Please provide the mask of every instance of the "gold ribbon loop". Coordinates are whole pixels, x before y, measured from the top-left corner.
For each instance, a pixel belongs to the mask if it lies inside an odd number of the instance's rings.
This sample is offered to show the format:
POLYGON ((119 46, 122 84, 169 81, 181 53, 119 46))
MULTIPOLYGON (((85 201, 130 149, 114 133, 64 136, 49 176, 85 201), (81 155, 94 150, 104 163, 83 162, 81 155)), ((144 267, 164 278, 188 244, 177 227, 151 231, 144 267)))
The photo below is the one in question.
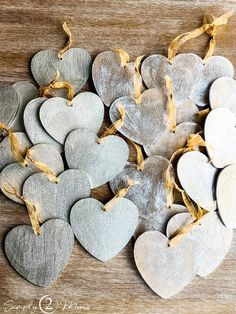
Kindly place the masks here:
POLYGON ((143 155, 141 146, 131 140, 127 138, 125 138, 127 142, 131 144, 135 147, 136 153, 137 169, 137 170, 142 171, 143 171, 144 167, 144 157, 143 155))
POLYGON ((136 181, 132 181, 131 179, 128 179, 128 186, 118 191, 116 195, 108 202, 103 206, 103 210, 106 211, 108 211, 112 209, 128 192, 130 188, 140 183, 136 181))
POLYGON ((101 143, 103 138, 107 137, 107 136, 115 134, 119 128, 121 128, 124 123, 125 115, 125 109, 123 105, 121 104, 120 103, 117 107, 118 112, 119 112, 120 117, 121 118, 116 121, 109 127, 105 130, 97 141, 98 145, 99 144, 101 143))
MULTIPOLYGON (((234 14, 234 10, 231 11, 223 15, 218 18, 214 19, 212 23, 208 23, 204 24, 200 27, 189 32, 184 33, 176 37, 171 43, 168 49, 168 58, 172 64, 174 57, 175 57, 177 52, 183 44, 189 40, 197 37, 206 32, 210 30, 211 34, 215 33, 214 34, 214 38, 219 27, 227 24, 229 18, 234 14)), ((209 56, 213 54, 214 48, 214 40, 211 42, 210 40, 210 47, 204 60, 209 56)))
POLYGON ((58 183, 59 181, 59 180, 55 174, 48 166, 41 162, 33 159, 32 156, 32 149, 28 149, 26 153, 26 160, 29 159, 34 165, 37 168, 45 174, 48 178, 50 182, 54 183, 58 183))
POLYGON ((118 54, 120 58, 120 62, 122 67, 126 67, 127 65, 127 63, 129 63, 130 58, 128 53, 122 49, 121 48, 117 48, 113 50, 114 52, 118 54))
POLYGON ((3 188, 7 193, 16 197, 23 202, 26 206, 28 213, 32 226, 35 235, 40 235, 41 231, 40 229, 41 217, 41 213, 39 208, 35 205, 29 201, 17 192, 17 189, 8 184, 5 184, 3 188))
POLYGON ((72 39, 72 35, 70 29, 68 27, 66 22, 65 21, 62 25, 64 31, 67 35, 68 36, 68 40, 64 47, 64 48, 61 49, 58 53, 58 57, 59 59, 63 59, 63 54, 69 49, 70 49, 71 46, 73 41, 72 39))
POLYGON ((140 69, 141 63, 145 55, 144 55, 137 57, 134 64, 135 64, 134 82, 134 100, 136 104, 140 104, 142 99, 141 95, 142 89, 142 79, 140 73, 140 69))
POLYGON ((10 148, 13 155, 17 162, 19 162, 21 165, 26 166, 26 162, 24 158, 25 154, 25 152, 22 148, 20 143, 19 140, 16 135, 11 129, 6 127, 6 125, 0 122, 0 129, 2 129, 8 134, 10 142, 10 148))
POLYGON ((175 104, 173 98, 173 84, 172 79, 168 76, 166 76, 165 79, 167 95, 167 106, 168 118, 169 130, 174 133, 176 130, 176 109, 175 104))

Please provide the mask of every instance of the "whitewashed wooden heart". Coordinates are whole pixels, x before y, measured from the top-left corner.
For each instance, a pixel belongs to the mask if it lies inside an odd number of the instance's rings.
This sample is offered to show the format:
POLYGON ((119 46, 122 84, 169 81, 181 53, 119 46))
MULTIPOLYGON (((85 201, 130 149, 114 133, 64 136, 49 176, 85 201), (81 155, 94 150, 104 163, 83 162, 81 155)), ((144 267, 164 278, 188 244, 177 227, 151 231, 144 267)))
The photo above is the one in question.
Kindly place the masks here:
POLYGON ((71 209, 75 202, 79 200, 90 196, 90 183, 88 178, 86 174, 79 170, 74 169, 70 169, 61 173, 58 177, 58 183, 54 183, 50 182, 46 176, 41 173, 31 175, 25 182, 23 186, 23 196, 29 201, 34 204, 37 204, 40 210, 41 216, 41 223, 49 219, 56 218, 65 219, 63 220, 69 221, 69 213, 71 209))
POLYGON ((236 161, 236 118, 234 114, 228 109, 222 108, 216 108, 211 111, 206 118, 204 130, 205 136, 205 140, 207 144, 207 151, 213 165, 218 168, 223 168, 230 164, 234 164, 236 161))
POLYGON ((64 151, 63 150, 63 146, 47 133, 42 124, 40 120, 39 113, 41 106, 47 99, 48 98, 39 97, 30 101, 25 108, 23 117, 24 121, 24 125, 27 133, 30 139, 34 145, 43 143, 52 145, 60 152, 64 151))
POLYGON ((236 165, 230 165, 222 170, 218 177, 217 184, 216 193, 218 210, 222 220, 226 227, 231 228, 236 228, 236 192, 235 194, 236 188, 236 165))
MULTIPOLYGON (((133 182, 137 182, 137 184, 131 187, 125 197, 130 200, 137 205, 139 212, 139 217, 146 217, 149 215, 162 208, 166 205, 167 201, 165 182, 165 173, 170 164, 169 160, 159 156, 153 156, 146 158, 143 165, 144 167, 142 171, 137 170, 137 165, 131 163, 127 163, 125 167, 114 179, 110 181, 110 186, 114 195, 120 190, 128 186, 128 181, 130 178, 133 182)), ((174 171, 171 165, 171 171, 174 176, 174 171)))
POLYGON ((188 152, 181 156, 178 162, 177 167, 177 172, 179 180, 183 188, 193 201, 195 202, 204 209, 208 211, 215 210, 216 208, 215 189, 215 185, 216 177, 218 173, 217 169, 212 166, 208 159, 205 155, 201 153, 196 151, 191 151, 193 152, 188 152))
POLYGON ((89 178, 92 189, 102 185, 111 180, 124 168, 129 156, 129 148, 126 142, 122 138, 113 135, 102 138, 100 143, 98 143, 99 138, 95 133, 90 131, 87 129, 78 129, 71 132, 67 138, 65 144, 65 155, 69 168, 79 169, 85 172, 89 178))
POLYGON ((150 231, 152 230, 161 232, 165 235, 167 224, 170 218, 179 213, 183 213, 187 212, 187 208, 184 206, 177 204, 172 204, 171 207, 164 206, 158 208, 153 212, 145 216, 139 216, 139 222, 138 226, 135 231, 134 235, 136 238, 146 231, 150 231))
MULTIPOLYGON (((206 213, 203 217, 200 225, 194 227, 189 233, 185 235, 185 238, 194 240, 202 245, 204 251, 197 246, 193 249, 198 253, 202 254, 201 260, 201 264, 197 273, 199 276, 204 277, 211 273, 218 267, 225 257, 230 248, 232 241, 233 234, 232 230, 225 227, 220 220, 216 211, 206 213)), ((194 221, 190 214, 186 213, 176 214, 168 223, 167 228, 167 237, 170 237, 174 235, 178 229, 194 221)))
POLYGON ((195 276, 201 263, 201 254, 198 254, 200 250, 196 250, 196 246, 198 243, 189 239, 183 239, 179 244, 174 247, 169 247, 168 244, 169 241, 167 237, 158 231, 147 231, 140 236, 136 241, 134 247, 134 256, 136 265, 141 275, 145 281, 156 294, 163 298, 169 298, 176 294, 186 287, 192 280, 195 276))
POLYGON ((136 70, 135 63, 133 62, 122 64, 122 62, 119 53, 115 51, 106 51, 97 55, 93 63, 92 70, 93 83, 98 94, 101 98, 106 106, 110 106, 110 104, 118 98, 123 96, 127 96, 133 99, 135 98, 135 83, 134 76, 138 74, 138 79, 136 83, 142 90, 142 80, 141 76, 136 70))
POLYGON ((189 98, 190 94, 201 78, 203 66, 203 62, 201 58, 194 54, 187 53, 185 54, 180 54, 175 57, 171 65, 170 62, 166 57, 158 54, 152 55, 146 58, 142 64, 141 68, 141 72, 145 85, 149 88, 153 88, 158 87, 165 88, 166 84, 165 78, 168 76, 172 79, 173 83, 174 90, 173 95, 175 102, 182 102, 189 98))
POLYGON ((34 233, 31 226, 27 225, 19 225, 10 230, 6 236, 4 245, 7 258, 16 271, 27 280, 40 287, 46 287, 56 280, 59 275, 64 269, 71 255, 74 243, 74 236, 70 225, 65 221, 58 219, 52 219, 44 223, 41 227, 41 235, 37 236, 34 233))
MULTIPOLYGON (((22 188, 25 181, 29 176, 40 171, 31 161, 25 167, 18 163, 14 163, 10 164, 3 169, 0 174, 0 187, 3 193, 9 198, 18 203, 22 204, 22 201, 13 195, 9 194, 5 189, 5 185, 10 185, 15 188, 20 195, 22 195, 22 188)), ((39 161, 43 163, 51 169, 56 175, 60 174, 64 170, 64 166, 62 158, 58 151, 52 146, 48 144, 39 144, 32 147, 31 150, 31 156, 33 160, 39 161)))
MULTIPOLYGON (((17 162, 16 161, 11 150, 10 143, 10 138, 8 135, 0 144, 0 171, 5 167, 10 164, 13 163, 17 162)), ((26 134, 22 132, 16 132, 15 135, 17 138, 23 151, 24 151, 32 146, 32 144, 26 134)))
POLYGON ((223 77, 214 81, 210 88, 209 98, 210 102, 210 105, 212 109, 220 107, 226 108, 228 109, 236 115, 236 81, 232 78, 227 77, 223 77))
POLYGON ((159 155, 164 157, 168 159, 170 159, 174 152, 179 149, 185 147, 186 143, 187 143, 187 139, 190 134, 194 134, 200 131, 201 129, 196 123, 190 122, 185 122, 176 126, 176 130, 175 133, 172 132, 167 129, 162 133, 157 136, 155 142, 148 146, 144 146, 144 149, 147 155, 150 156, 155 155, 159 155))
MULTIPOLYGON (((4 124, 8 127, 10 126, 16 115, 19 107, 18 97, 16 92, 14 88, 10 85, 1 85, 0 88, 0 109, 1 107, 0 114, 0 122, 4 124)), ((3 132, 0 128, 0 134, 3 132)))
POLYGON ((91 71, 92 59, 90 55, 86 50, 79 48, 71 48, 64 53, 62 59, 59 58, 57 52, 53 50, 44 50, 40 51, 34 55, 31 61, 31 71, 35 80, 40 86, 44 86, 49 84, 53 79, 57 70, 59 71, 60 75, 58 81, 69 82, 73 87, 76 93, 84 86, 88 79, 91 71))
POLYGON ((124 198, 119 200, 109 211, 103 211, 103 204, 97 200, 92 198, 88 198, 79 201, 72 207, 70 217, 70 222, 75 235, 82 246, 92 255, 101 261, 105 261, 109 260, 119 253, 126 245, 130 239, 137 225, 138 219, 138 211, 136 205, 129 200, 124 198))
POLYGON ((220 56, 212 56, 206 60, 206 63, 202 72, 202 76, 201 79, 198 84, 193 90, 190 96, 190 98, 196 105, 200 106, 200 107, 209 105, 209 89, 212 83, 217 79, 221 77, 228 77, 232 78, 234 75, 234 68, 232 64, 229 60, 224 57, 220 56))
POLYGON ((14 131, 15 132, 24 132, 25 130, 23 120, 23 113, 26 105, 33 99, 39 96, 39 93, 37 88, 31 83, 27 81, 18 81, 12 85, 15 90, 16 90, 18 98, 19 104, 19 108, 17 112, 17 114, 10 126, 14 131))
POLYGON ((86 128, 92 131, 97 133, 100 128, 103 121, 104 113, 104 108, 103 104, 101 100, 96 94, 89 92, 83 92, 76 96, 72 101, 72 106, 68 106, 67 100, 59 97, 55 97, 47 100, 42 105, 39 113, 41 122, 46 131, 57 141, 62 144, 64 144, 66 138, 69 133, 75 129, 80 128, 86 128))

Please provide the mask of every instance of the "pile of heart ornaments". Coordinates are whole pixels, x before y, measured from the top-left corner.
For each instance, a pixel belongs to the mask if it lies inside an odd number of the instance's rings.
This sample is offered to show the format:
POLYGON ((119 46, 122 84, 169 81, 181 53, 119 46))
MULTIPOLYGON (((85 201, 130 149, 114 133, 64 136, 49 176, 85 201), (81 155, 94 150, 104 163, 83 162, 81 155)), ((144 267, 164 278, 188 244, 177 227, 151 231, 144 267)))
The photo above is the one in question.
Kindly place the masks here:
POLYGON ((134 253, 135 263, 141 275, 151 289, 163 298, 171 297, 188 285, 196 275, 203 277, 214 271, 224 258, 230 247, 233 233, 232 229, 236 227, 236 136, 236 86, 233 65, 223 56, 212 56, 205 60, 192 53, 177 54, 172 61, 162 55, 156 54, 130 62, 128 53, 120 49, 100 53, 93 61, 86 49, 70 48, 58 53, 53 50, 43 50, 34 55, 31 61, 31 72, 40 89, 28 82, 20 82, 0 87, 0 116, 2 140, 0 150, 0 187, 3 193, 13 201, 25 205, 22 210, 28 211, 32 225, 19 225, 10 230, 6 236, 4 245, 7 258, 18 273, 33 284, 44 287, 50 285, 64 269, 70 258, 74 244, 74 237, 94 257, 104 262, 116 256, 127 244, 131 238, 135 238, 134 253), (168 205, 168 191, 166 181, 167 171, 178 184, 190 202, 200 208, 202 213, 201 219, 194 217, 178 192, 173 201, 168 205), (114 196, 106 205, 90 196, 91 190, 109 183, 114 196), (137 163, 129 162, 129 144, 137 148, 138 156, 145 152, 146 158, 137 163), (205 147, 194 146, 190 151, 188 139, 194 134, 204 137, 205 147), (112 126, 103 133, 99 132, 103 122, 105 109, 109 114, 112 126), (80 91, 91 75, 97 93, 80 91), (179 230, 185 230, 184 235, 174 246, 169 241, 179 235, 179 230), (173 163, 172 158, 176 151, 182 152, 173 163), (199 112, 205 112, 204 119, 200 117, 199 112), (167 84, 167 77, 171 83, 171 89, 167 84), (186 233, 186 226, 192 226, 186 233))

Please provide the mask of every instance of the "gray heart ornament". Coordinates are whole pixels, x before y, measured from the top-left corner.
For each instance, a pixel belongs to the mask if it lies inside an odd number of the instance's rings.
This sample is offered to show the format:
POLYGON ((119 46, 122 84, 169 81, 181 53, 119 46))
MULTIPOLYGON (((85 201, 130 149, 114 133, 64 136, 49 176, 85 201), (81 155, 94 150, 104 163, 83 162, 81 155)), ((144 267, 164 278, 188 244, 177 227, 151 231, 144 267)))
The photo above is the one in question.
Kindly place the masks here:
POLYGON ((34 174, 29 177, 25 182, 23 186, 23 196, 29 201, 33 204, 37 205, 40 210, 41 216, 41 223, 49 219, 56 218, 65 219, 63 220, 69 221, 69 213, 73 205, 79 200, 90 196, 90 184, 87 175, 79 170, 74 169, 70 169, 61 173, 58 177, 58 182, 56 183, 50 182, 46 176, 41 173, 34 174))
MULTIPOLYGON (((18 163, 14 163, 10 164, 3 169, 0 174, 0 187, 3 193, 9 198, 18 203, 22 204, 24 203, 15 196, 8 193, 5 189, 5 185, 10 185, 15 188, 20 195, 22 195, 22 188, 24 183, 28 177, 35 173, 41 172, 32 162, 28 162, 28 166, 24 166, 18 163)), ((31 156, 33 160, 39 161, 43 163, 47 166, 57 175, 64 171, 64 166, 62 158, 58 151, 52 146, 48 144, 38 144, 38 145, 31 147, 31 156)))
POLYGON ((57 70, 59 71, 60 75, 58 81, 69 82, 73 87, 76 93, 84 86, 88 79, 91 71, 92 59, 89 53, 85 49, 77 48, 71 48, 64 53, 62 59, 59 58, 57 52, 53 50, 44 50, 40 51, 34 55, 31 61, 31 71, 33 76, 35 80, 39 86, 44 86, 49 84, 53 79, 57 70))
POLYGON ((29 137, 34 145, 41 144, 48 144, 52 145, 61 153, 63 150, 63 146, 49 135, 44 128, 40 120, 39 113, 41 106, 47 99, 42 97, 38 97, 30 101, 25 108, 23 117, 24 121, 24 125, 27 133, 29 137))
POLYGON ((65 155, 69 168, 79 169, 85 172, 89 178, 92 189, 102 185, 111 180, 124 168, 129 156, 129 148, 126 142, 122 138, 113 135, 102 138, 99 144, 98 141, 99 139, 96 133, 92 132, 87 129, 78 129, 71 132, 67 138, 65 144, 65 155))
MULTIPOLYGON (((0 122, 4 124, 8 127, 10 126, 12 122, 15 118, 18 110, 19 108, 19 103, 17 93, 14 88, 10 85, 1 85, 0 88, 0 122)), ((0 134, 3 133, 0 129, 0 134)))
POLYGON ((134 231, 137 225, 138 219, 138 211, 136 205, 129 200, 124 198, 119 200, 109 211, 103 211, 103 204, 97 200, 92 198, 88 198, 79 201, 72 207, 70 217, 70 222, 75 235, 81 245, 93 256, 102 261, 108 261, 120 252, 126 245, 131 238, 134 231))
POLYGON ((17 272, 28 281, 40 287, 47 287, 54 282, 63 270, 68 262, 71 255, 74 243, 74 236, 70 225, 65 221, 58 219, 52 219, 44 223, 41 227, 41 234, 38 236, 34 234, 31 226, 27 225, 20 225, 15 227, 9 231, 5 239, 4 246, 6 255, 10 263, 17 272))
POLYGON ((96 94, 89 92, 83 92, 73 98, 72 102, 72 106, 69 106, 67 100, 59 97, 56 97, 46 100, 42 105, 39 113, 41 122, 46 131, 57 141, 62 144, 64 144, 66 138, 69 133, 74 130, 80 128, 85 128, 89 129, 94 132, 98 132, 102 124, 104 115, 104 108, 103 104, 101 100, 96 94))

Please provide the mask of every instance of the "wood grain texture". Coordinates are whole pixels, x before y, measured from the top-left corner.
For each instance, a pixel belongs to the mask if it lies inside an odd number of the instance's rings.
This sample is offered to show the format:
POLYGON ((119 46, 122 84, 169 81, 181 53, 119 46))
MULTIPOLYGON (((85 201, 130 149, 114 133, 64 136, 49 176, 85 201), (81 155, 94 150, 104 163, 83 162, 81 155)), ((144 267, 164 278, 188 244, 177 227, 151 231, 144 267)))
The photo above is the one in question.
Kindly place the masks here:
MULTIPOLYGON (((58 0, 53 3, 48 0, 26 0, 22 2, 15 0, 1 0, 0 9, 0 53, 1 83, 13 83, 19 80, 32 80, 29 70, 30 58, 39 50, 51 48, 59 49, 63 46, 65 38, 61 30, 61 22, 67 20, 74 35, 74 45, 88 50, 94 58, 97 53, 117 47, 123 48, 131 54, 133 59, 136 55, 159 53, 166 55, 168 45, 174 37, 201 25, 202 14, 213 14, 217 16, 235 8, 235 0, 201 0, 197 1, 169 0, 115 0, 94 1, 70 0, 58 0)), ((35 287, 20 277, 7 262, 3 252, 3 239, 10 228, 21 223, 29 223, 23 206, 13 203, 0 193, 0 207, 1 213, 0 230, 1 244, 0 267, 0 283, 1 289, 0 310, 4 311, 4 302, 10 299, 14 300, 18 304, 28 304, 31 299, 34 305, 38 305, 40 297, 48 294, 54 299, 71 301, 89 307, 89 313, 169 314, 210 313, 219 314, 223 313, 230 314, 235 313, 236 301, 236 238, 222 265, 206 279, 195 278, 191 285, 170 300, 162 300, 145 284, 135 267, 133 257, 133 241, 119 254, 109 262, 103 263, 91 258, 79 244, 75 244, 70 262, 55 284, 50 288, 43 289, 35 287)), ((234 16, 229 22, 224 33, 220 32, 215 53, 226 57, 236 66, 236 43, 235 39, 236 17, 234 16)), ((208 35, 202 35, 201 37, 191 41, 182 48, 181 52, 191 52, 196 53, 203 57, 207 47, 208 35)), ((111 193, 109 187, 105 185, 93 191, 92 195, 104 203, 110 199, 111 193)), ((130 158, 134 161, 134 151, 130 158)), ((63 313, 73 313, 70 309, 63 313)), ((27 309, 24 313, 31 313, 27 309)))

